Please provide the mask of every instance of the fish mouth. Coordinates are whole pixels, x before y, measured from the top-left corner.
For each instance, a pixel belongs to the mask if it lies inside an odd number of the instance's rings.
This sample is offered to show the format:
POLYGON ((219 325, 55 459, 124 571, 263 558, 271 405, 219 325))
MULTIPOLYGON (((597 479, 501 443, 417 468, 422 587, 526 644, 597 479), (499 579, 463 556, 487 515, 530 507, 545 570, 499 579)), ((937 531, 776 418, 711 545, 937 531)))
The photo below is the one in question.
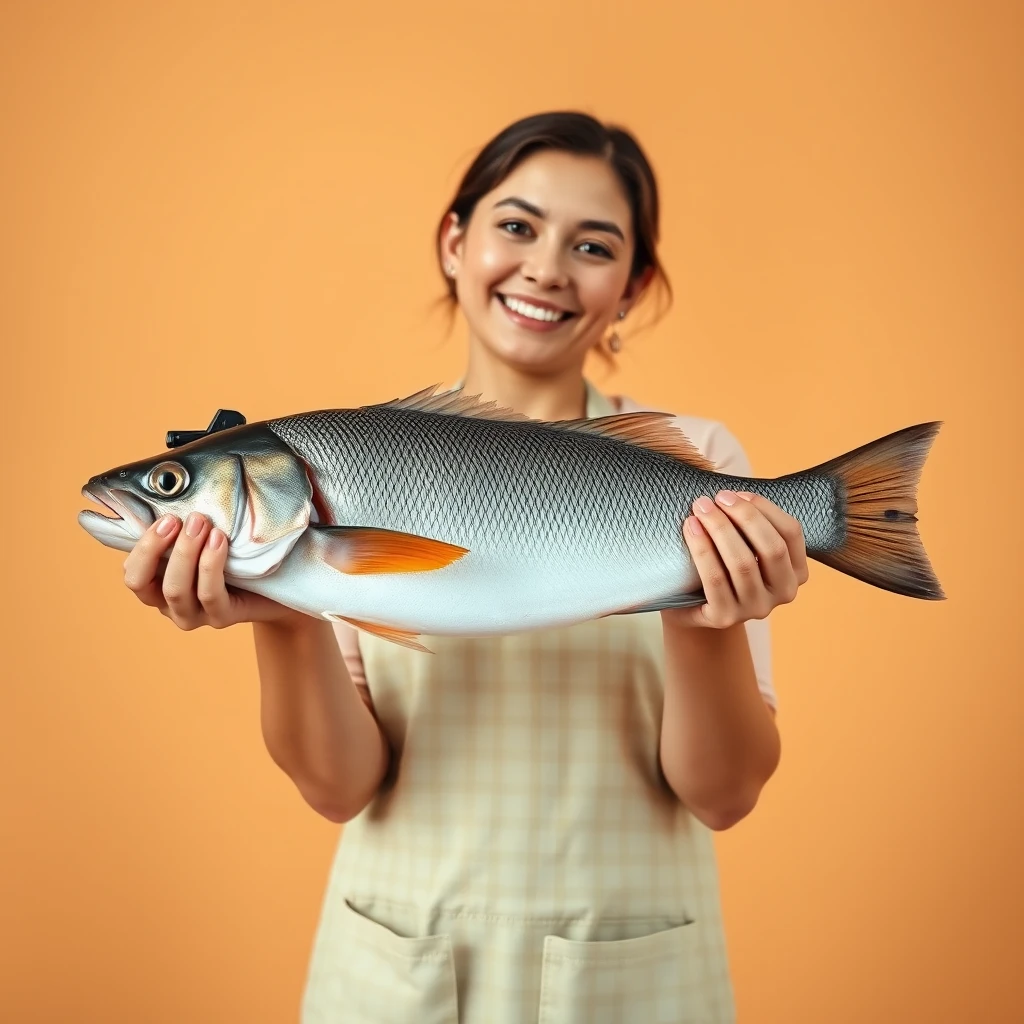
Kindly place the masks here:
POLYGON ((82 496, 100 506, 102 510, 86 509, 79 512, 78 521, 93 537, 110 546, 123 548, 126 543, 134 544, 156 519, 149 505, 126 490, 110 487, 95 482, 91 482, 82 489, 82 496))

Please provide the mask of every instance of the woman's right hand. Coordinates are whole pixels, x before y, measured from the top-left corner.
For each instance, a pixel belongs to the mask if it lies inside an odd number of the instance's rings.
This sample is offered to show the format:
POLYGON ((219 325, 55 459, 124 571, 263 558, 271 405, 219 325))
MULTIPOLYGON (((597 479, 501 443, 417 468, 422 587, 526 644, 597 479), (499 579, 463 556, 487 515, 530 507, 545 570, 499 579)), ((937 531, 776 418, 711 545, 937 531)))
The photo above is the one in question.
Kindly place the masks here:
POLYGON ((204 626, 220 629, 241 622, 273 622, 302 618, 301 614, 260 595, 229 588, 225 583, 224 570, 228 548, 227 537, 199 513, 194 513, 184 522, 172 515, 163 516, 151 526, 130 552, 124 564, 125 584, 143 604, 156 608, 184 631, 204 626))

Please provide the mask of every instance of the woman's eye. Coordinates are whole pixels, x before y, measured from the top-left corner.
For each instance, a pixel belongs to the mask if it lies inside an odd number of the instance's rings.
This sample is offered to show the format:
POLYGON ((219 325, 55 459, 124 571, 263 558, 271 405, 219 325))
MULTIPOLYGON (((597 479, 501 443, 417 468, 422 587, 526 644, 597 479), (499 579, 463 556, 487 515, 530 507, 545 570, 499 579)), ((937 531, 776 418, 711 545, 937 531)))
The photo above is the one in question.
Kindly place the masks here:
MULTIPOLYGON (((522 221, 513 220, 501 222, 498 228, 506 233, 522 237, 526 237, 532 234, 531 225, 522 221)), ((589 241, 580 244, 579 249, 588 255, 595 255, 607 259, 615 258, 613 252, 607 247, 599 243, 589 241)))

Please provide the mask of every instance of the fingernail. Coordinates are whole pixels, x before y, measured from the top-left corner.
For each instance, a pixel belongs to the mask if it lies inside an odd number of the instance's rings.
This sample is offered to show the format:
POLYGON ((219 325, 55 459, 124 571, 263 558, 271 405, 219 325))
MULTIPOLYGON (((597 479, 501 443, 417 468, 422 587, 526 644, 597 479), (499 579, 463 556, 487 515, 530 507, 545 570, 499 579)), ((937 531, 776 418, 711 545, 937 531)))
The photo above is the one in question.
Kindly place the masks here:
POLYGON ((751 492, 742 491, 737 493, 740 497, 747 501, 751 501, 756 496, 751 492))
POLYGON ((211 532, 210 537, 208 542, 209 546, 212 550, 218 550, 223 544, 225 536, 221 530, 215 528, 211 532))
POLYGON ((202 530, 204 521, 202 516, 198 513, 192 513, 188 518, 186 526, 186 532, 188 536, 193 538, 198 536, 202 530))
POLYGON ((176 521, 174 516, 168 514, 161 517, 157 522, 156 531, 159 536, 167 536, 173 529, 176 521))
POLYGON ((717 496, 717 500, 720 505, 731 506, 736 503, 738 496, 736 493, 728 490, 722 490, 717 496))
POLYGON ((701 497, 696 500, 694 504, 696 511, 703 514, 707 514, 713 510, 713 504, 707 497, 701 497))
POLYGON ((696 537, 702 536, 704 532, 704 528, 697 518, 692 516, 687 518, 686 525, 692 535, 696 537))

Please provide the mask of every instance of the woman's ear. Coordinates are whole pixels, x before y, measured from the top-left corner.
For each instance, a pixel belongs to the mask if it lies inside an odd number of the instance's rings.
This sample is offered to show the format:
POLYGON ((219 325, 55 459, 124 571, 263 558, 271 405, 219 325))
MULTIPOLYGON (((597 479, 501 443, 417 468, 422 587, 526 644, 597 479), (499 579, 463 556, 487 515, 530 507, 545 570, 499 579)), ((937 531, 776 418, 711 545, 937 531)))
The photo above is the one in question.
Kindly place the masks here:
POLYGON ((446 217, 442 226, 439 238, 439 254, 446 276, 454 277, 457 273, 461 259, 465 232, 456 213, 451 212, 446 217))
POLYGON ((639 277, 631 277, 623 296, 626 312, 638 302, 654 278, 654 267, 647 267, 639 277))

